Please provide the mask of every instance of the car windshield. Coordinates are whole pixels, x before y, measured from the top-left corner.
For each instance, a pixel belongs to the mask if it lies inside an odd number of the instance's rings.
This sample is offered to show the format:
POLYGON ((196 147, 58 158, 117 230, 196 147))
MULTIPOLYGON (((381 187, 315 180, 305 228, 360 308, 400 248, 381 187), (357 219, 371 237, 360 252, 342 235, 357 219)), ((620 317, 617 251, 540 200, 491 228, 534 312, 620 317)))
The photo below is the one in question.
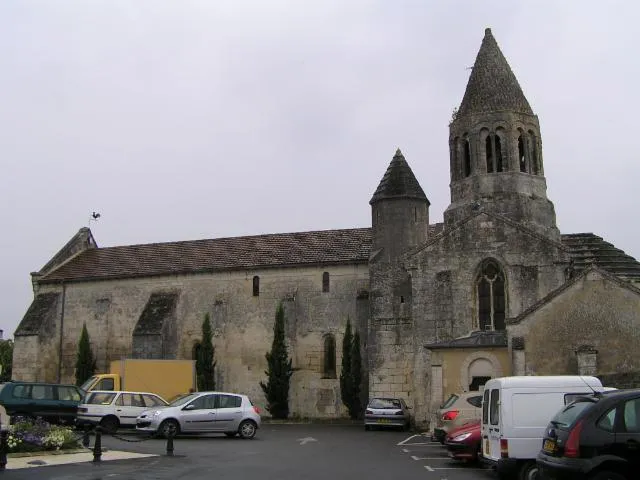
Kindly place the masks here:
POLYGON ((197 397, 197 394, 191 393, 187 394, 180 395, 176 397, 171 401, 170 406, 179 406, 183 405, 193 399, 197 397))
POLYGON ((401 408, 401 404, 400 400, 396 399, 380 398, 375 398, 370 401, 369 406, 370 408, 381 409, 397 409, 401 408))
POLYGON ((84 402, 85 404, 104 405, 108 405, 112 402, 116 395, 116 393, 106 392, 95 392, 86 396, 84 402))
POLYGON ((448 408, 454 404, 455 402, 459 397, 458 395, 452 394, 451 395, 445 402, 444 402, 440 408, 444 409, 448 408))
POLYGON ((558 412, 553 418, 550 423, 557 427, 569 427, 576 421, 580 414, 590 407, 595 402, 583 400, 575 402, 568 405, 558 412))
POLYGON ((90 386, 92 386, 95 382, 97 378, 96 376, 92 376, 84 382, 80 387, 80 389, 86 392, 88 391, 90 386))

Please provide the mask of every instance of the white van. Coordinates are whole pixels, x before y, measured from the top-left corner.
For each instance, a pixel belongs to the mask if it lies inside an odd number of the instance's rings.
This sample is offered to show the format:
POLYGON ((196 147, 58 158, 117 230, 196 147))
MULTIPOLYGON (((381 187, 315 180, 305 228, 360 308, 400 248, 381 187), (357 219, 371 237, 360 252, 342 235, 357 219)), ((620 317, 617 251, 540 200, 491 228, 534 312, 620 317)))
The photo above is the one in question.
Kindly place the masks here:
POLYGON ((482 407, 482 455, 484 461, 496 467, 500 478, 516 478, 524 480, 535 480, 537 476, 537 468, 535 460, 541 448, 542 439, 549 422, 559 410, 579 396, 605 390, 598 378, 591 376, 513 376, 491 379, 485 384, 482 407))

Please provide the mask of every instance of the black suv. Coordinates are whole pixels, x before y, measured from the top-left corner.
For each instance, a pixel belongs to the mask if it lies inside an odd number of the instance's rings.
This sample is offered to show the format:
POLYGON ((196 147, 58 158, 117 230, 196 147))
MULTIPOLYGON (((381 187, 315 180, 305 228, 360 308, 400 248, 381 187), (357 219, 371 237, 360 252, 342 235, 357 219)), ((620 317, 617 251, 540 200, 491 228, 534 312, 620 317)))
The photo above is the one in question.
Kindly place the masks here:
POLYGON ((640 389, 607 392, 602 394, 580 398, 563 408, 551 421, 545 433, 541 451, 536 459, 542 479, 633 480, 640 478, 640 389))

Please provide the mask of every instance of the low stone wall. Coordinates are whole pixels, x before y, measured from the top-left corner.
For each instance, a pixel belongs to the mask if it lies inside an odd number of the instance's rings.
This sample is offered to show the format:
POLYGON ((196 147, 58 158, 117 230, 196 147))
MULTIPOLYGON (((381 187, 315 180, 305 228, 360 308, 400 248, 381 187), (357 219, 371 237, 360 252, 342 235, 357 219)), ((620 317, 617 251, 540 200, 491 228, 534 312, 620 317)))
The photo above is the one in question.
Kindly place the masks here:
POLYGON ((633 372, 622 373, 602 374, 597 376, 601 381, 604 386, 613 387, 620 389, 635 388, 640 388, 640 371, 635 371, 633 372))

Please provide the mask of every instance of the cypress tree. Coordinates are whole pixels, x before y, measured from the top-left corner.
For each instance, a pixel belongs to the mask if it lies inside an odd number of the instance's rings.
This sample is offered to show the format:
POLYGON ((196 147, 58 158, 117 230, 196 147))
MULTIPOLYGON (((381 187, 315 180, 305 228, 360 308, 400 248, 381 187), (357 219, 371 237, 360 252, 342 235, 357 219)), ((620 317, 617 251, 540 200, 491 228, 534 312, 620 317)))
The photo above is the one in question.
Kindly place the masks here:
POLYGON ((268 365, 268 369, 265 373, 268 379, 266 384, 261 381, 260 385, 265 395, 267 402, 267 409, 273 418, 284 419, 289 416, 289 404, 288 406, 290 379, 293 373, 292 361, 288 356, 288 352, 285 337, 285 326, 284 309, 281 302, 277 307, 274 325, 274 334, 271 351, 266 353, 265 357, 268 365))
POLYGON ((13 341, 9 339, 5 340, 0 340, 0 367, 3 369, 0 373, 0 382, 6 382, 11 380, 12 374, 12 365, 13 345, 13 341))
POLYGON ((352 416, 353 402, 353 395, 354 389, 352 371, 352 348, 353 338, 350 320, 348 317, 342 347, 342 360, 340 380, 340 388, 342 403, 347 407, 350 417, 352 416))
POLYGON ((351 418, 355 419, 360 417, 362 413, 361 386, 362 380, 362 362, 360 344, 360 337, 358 331, 356 330, 353 336, 351 351, 351 372, 353 389, 352 396, 352 408, 350 412, 351 418))
POLYGON ((215 366, 214 357, 215 353, 212 341, 212 331, 209 313, 206 313, 202 326, 202 340, 196 351, 196 368, 197 386, 199 391, 210 391, 215 390, 216 386, 215 381, 215 366))
POLYGON ((96 367, 96 361, 91 348, 89 336, 86 326, 84 323, 78 345, 78 349, 75 373, 76 385, 80 386, 89 378, 94 374, 96 367))

